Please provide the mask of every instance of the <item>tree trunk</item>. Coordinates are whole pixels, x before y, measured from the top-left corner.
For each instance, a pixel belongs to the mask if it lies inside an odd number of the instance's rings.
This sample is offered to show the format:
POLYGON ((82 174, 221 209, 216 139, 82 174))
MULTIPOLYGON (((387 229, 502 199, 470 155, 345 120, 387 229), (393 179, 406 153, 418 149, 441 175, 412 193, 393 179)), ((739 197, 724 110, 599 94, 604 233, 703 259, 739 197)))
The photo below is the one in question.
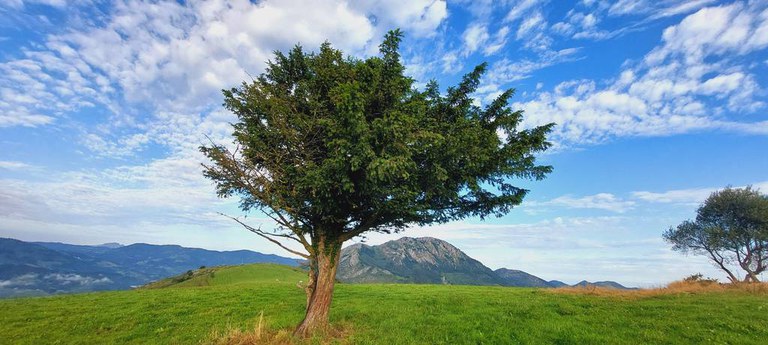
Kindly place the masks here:
POLYGON ((747 273, 745 276, 744 282, 758 283, 760 282, 755 273, 751 271, 747 271, 747 273))
POLYGON ((729 279, 733 284, 737 284, 741 282, 732 271, 727 268, 724 263, 724 260, 720 254, 716 255, 716 252, 707 248, 705 248, 709 254, 711 259, 725 272, 727 273, 729 279))
POLYGON ((310 258, 309 263, 308 281, 305 290, 307 297, 306 306, 308 310, 310 304, 313 293, 314 292, 317 280, 317 266, 315 258, 310 258))
POLYGON ((323 329, 328 325, 329 312, 332 300, 336 273, 340 257, 341 243, 334 242, 326 243, 321 240, 317 247, 315 260, 316 268, 316 278, 314 281, 314 288, 308 302, 305 318, 299 325, 294 334, 303 337, 308 336, 318 330, 323 329))

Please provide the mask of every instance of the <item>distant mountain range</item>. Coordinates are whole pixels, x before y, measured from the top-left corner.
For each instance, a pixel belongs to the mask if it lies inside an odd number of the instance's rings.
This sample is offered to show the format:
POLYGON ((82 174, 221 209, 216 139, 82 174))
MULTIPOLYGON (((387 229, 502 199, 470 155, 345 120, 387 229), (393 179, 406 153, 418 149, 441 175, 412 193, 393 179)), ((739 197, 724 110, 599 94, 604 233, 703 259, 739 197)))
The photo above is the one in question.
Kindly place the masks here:
MULTIPOLYGON (((298 267, 299 263, 294 259, 244 250, 223 252, 169 245, 132 244, 124 246, 114 243, 92 246, 42 242, 25 242, 13 239, 0 238, 0 297, 21 296, 35 296, 62 293, 127 289, 205 266, 237 265, 248 263, 274 263, 298 267)), ((523 271, 504 268, 494 271, 447 242, 433 238, 413 238, 406 237, 376 246, 354 244, 342 250, 337 277, 340 281, 348 283, 407 283, 473 285, 492 285, 526 287, 563 287, 569 285, 559 281, 547 281, 523 271)), ((583 281, 572 286, 584 286, 588 285, 625 289, 621 284, 610 281, 592 283, 583 281)))
POLYGON ((169 245, 134 244, 125 246, 114 243, 93 246, 40 242, 33 243, 0 237, 0 297, 45 295, 60 293, 126 289, 204 266, 235 265, 249 263, 275 263, 297 266, 298 262, 294 259, 244 250, 223 252, 169 245))
MULTIPOLYGON (((418 238, 403 237, 377 246, 370 246, 362 244, 356 244, 343 249, 337 275, 340 281, 350 283, 413 283, 479 285, 495 285, 525 287, 540 287, 547 288, 571 286, 558 280, 547 281, 523 271, 504 268, 494 271, 447 242, 430 237, 418 238)), ((572 286, 583 286, 590 285, 622 289, 627 288, 613 281, 593 282, 583 281, 572 286)))

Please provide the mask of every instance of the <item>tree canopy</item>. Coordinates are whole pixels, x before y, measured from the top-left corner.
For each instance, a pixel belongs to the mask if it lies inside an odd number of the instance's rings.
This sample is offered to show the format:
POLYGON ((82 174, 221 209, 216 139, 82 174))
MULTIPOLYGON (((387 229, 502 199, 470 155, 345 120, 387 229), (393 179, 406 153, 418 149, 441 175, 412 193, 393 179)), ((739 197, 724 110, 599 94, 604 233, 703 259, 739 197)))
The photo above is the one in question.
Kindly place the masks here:
POLYGON ((676 227, 668 229, 663 235, 666 241, 673 244, 673 250, 707 256, 715 265, 726 273, 731 282, 759 282, 758 275, 765 271, 768 265, 768 197, 751 187, 741 188, 733 188, 729 187, 711 194, 698 209, 696 219, 683 222, 676 227), (745 273, 744 278, 740 279, 737 275, 739 268, 745 273))
POLYGON ((200 147, 212 163, 205 165, 204 174, 215 182, 220 197, 240 197, 240 206, 244 211, 259 210, 279 224, 275 231, 267 231, 241 223, 252 231, 278 244, 282 240, 299 242, 307 253, 292 252, 309 260, 308 314, 297 332, 304 333, 326 322, 338 254, 343 242, 368 231, 397 232, 412 224, 426 225, 471 217, 501 216, 522 201, 528 190, 513 185, 513 179, 543 179, 553 168, 537 164, 534 155, 551 146, 545 139, 553 124, 525 129, 520 128, 523 112, 509 109, 508 102, 515 90, 507 90, 485 107, 478 106, 472 97, 486 68, 483 63, 443 94, 434 80, 420 90, 414 87, 414 80, 406 75, 399 51, 402 34, 396 30, 388 33, 380 47, 380 56, 361 59, 345 56, 328 43, 322 44, 317 52, 308 52, 298 45, 287 53, 277 52, 264 73, 239 87, 224 91, 224 106, 238 116, 238 122, 234 124, 234 148, 216 144, 200 147))

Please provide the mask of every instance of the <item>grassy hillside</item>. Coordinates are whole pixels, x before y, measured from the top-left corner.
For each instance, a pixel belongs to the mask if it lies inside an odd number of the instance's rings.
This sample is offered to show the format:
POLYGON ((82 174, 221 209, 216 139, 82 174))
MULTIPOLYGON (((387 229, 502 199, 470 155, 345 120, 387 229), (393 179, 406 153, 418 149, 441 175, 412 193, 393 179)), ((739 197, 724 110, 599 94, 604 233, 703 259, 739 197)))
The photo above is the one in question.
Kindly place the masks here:
POLYGON ((151 289, 174 287, 192 287, 209 286, 238 285, 245 284, 249 285, 278 284, 291 284, 295 285, 300 281, 306 281, 307 273, 297 268, 274 264, 252 264, 248 265, 226 266, 207 268, 203 268, 148 284, 142 288, 151 289))
MULTIPOLYGON (((469 344, 532 343, 571 344, 598 343, 615 344, 660 343, 762 344, 768 337, 768 299, 765 294, 734 291, 651 295, 628 298, 624 295, 604 296, 554 293, 539 289, 475 286, 415 285, 354 285, 340 284, 337 289, 331 314, 332 323, 350 325, 349 342, 357 344, 469 344)), ((213 276, 201 274, 167 288, 5 300, 0 301, 0 343, 19 344, 80 344, 84 343, 115 344, 189 344, 211 342, 213 332, 224 333, 233 328, 253 329, 262 311, 268 329, 291 328, 302 319, 305 300, 304 292, 296 286, 297 281, 306 279, 303 273, 291 268, 274 265, 249 265, 212 270, 213 276)))

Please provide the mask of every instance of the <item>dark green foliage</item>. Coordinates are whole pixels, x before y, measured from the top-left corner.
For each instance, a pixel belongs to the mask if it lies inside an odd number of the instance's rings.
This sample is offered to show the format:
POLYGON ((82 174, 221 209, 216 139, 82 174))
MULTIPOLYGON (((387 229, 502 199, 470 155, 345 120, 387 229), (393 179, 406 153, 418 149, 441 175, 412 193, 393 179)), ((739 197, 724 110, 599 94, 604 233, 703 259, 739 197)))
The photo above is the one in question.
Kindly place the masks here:
POLYGON ((266 71, 252 82, 224 91, 225 106, 239 117, 234 125, 235 151, 216 145, 200 147, 214 164, 205 167, 205 175, 215 181, 220 197, 239 196, 243 210, 262 210, 296 235, 322 236, 343 241, 367 231, 398 231, 410 224, 429 224, 473 216, 502 215, 521 202, 527 191, 512 184, 514 178, 542 179, 552 167, 536 165, 534 155, 550 146, 545 137, 553 125, 522 130, 518 128, 523 114, 506 106, 514 90, 507 91, 486 107, 475 106, 471 97, 486 67, 483 63, 443 96, 433 81, 422 92, 413 87, 413 79, 405 75, 398 50, 402 34, 392 30, 380 47, 381 56, 362 60, 345 56, 326 42, 317 52, 306 52, 299 45, 287 53, 276 52, 266 71))
POLYGON ((698 209, 695 221, 688 220, 662 234, 666 241, 672 244, 674 250, 708 256, 717 266, 727 273, 732 282, 742 281, 735 274, 736 266, 746 272, 744 281, 758 281, 757 276, 764 271, 768 265, 768 197, 750 187, 742 188, 728 188, 712 193, 698 209))
POLYGON ((259 210, 279 225, 274 231, 255 228, 233 218, 250 231, 299 256, 308 259, 307 316, 295 331, 304 337, 327 325, 339 255, 343 242, 368 231, 389 232, 402 230, 410 225, 440 223, 472 216, 502 215, 521 202, 527 191, 512 184, 514 178, 542 179, 552 167, 536 165, 534 154, 550 147, 545 137, 553 125, 519 130, 522 114, 506 106, 513 90, 506 91, 488 107, 475 106, 471 95, 477 88, 486 64, 477 67, 443 96, 434 80, 422 92, 413 87, 413 79, 405 75, 398 50, 402 34, 397 30, 388 33, 380 47, 380 56, 363 60, 345 56, 326 42, 315 52, 305 52, 299 45, 286 54, 277 51, 264 72, 251 82, 224 92, 224 106, 239 117, 234 126, 234 150, 221 145, 202 146, 201 150, 213 164, 205 165, 204 175, 215 182, 219 197, 238 196, 244 211, 259 210), (302 245, 306 253, 287 248, 280 240, 292 240, 302 245))

